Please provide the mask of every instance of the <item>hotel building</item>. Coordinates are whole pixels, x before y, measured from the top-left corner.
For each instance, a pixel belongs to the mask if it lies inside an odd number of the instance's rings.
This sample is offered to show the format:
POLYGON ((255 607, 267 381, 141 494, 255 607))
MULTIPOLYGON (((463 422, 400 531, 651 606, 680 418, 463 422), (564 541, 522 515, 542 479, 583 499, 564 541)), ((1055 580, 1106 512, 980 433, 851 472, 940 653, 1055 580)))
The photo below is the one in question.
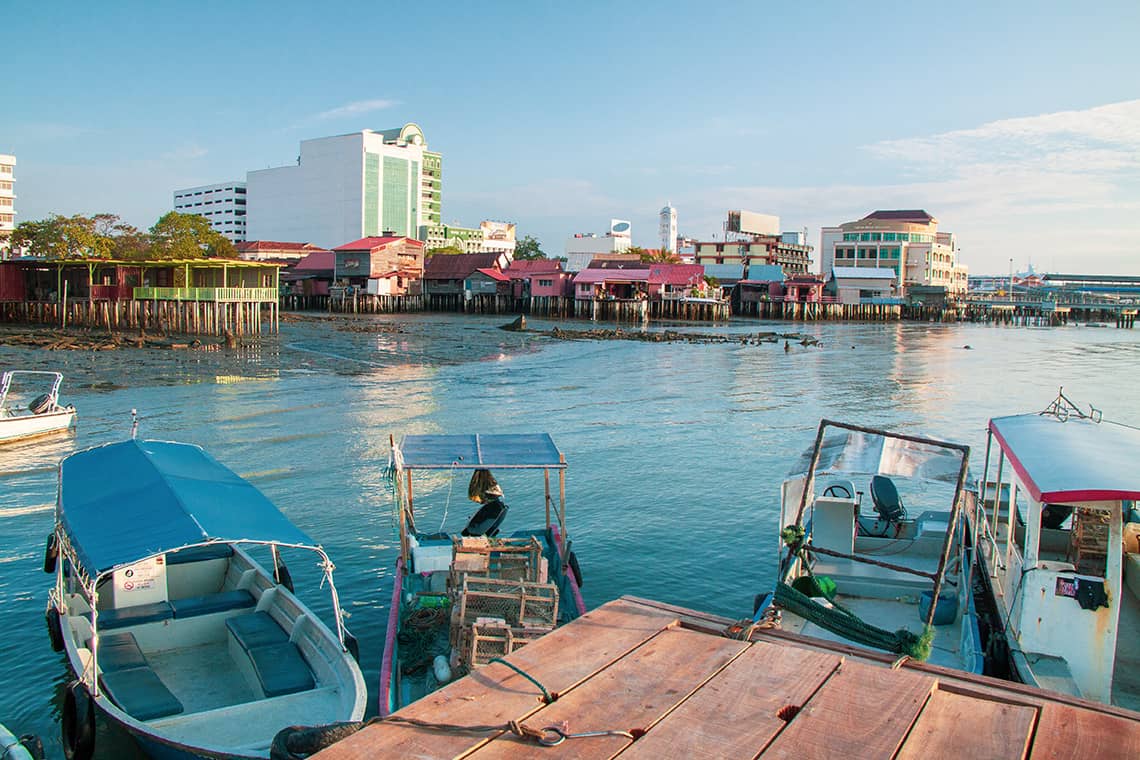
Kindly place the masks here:
POLYGON ((0 258, 7 258, 10 253, 10 238, 15 227, 14 192, 14 172, 16 160, 14 155, 0 154, 0 258))
POLYGON ((821 230, 821 272, 828 277, 835 267, 887 268, 894 271, 902 296, 909 286, 944 287, 949 294, 965 293, 967 286, 967 267, 958 263, 955 235, 938 230, 938 220, 923 210, 877 210, 861 219, 834 227, 826 227, 821 230))
POLYGON ((422 130, 412 122, 400 128, 380 131, 369 130, 302 141, 296 165, 247 172, 248 204, 246 238, 310 242, 330 248, 349 240, 380 236, 416 237, 424 227, 441 224, 442 155, 429 151, 422 130))
POLYGON ((217 184, 189 188, 173 191, 174 211, 181 213, 201 215, 210 222, 211 228, 235 243, 246 240, 246 224, 247 188, 244 182, 231 181, 217 184))

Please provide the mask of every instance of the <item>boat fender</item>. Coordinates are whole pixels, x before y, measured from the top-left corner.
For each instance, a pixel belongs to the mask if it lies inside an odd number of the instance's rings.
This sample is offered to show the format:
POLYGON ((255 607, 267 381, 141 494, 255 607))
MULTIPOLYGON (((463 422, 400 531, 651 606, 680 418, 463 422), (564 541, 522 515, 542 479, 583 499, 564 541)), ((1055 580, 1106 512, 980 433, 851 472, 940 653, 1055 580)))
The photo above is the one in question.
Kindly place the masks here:
POLYGON ((318 726, 289 726, 281 730, 274 736, 270 749, 270 760, 302 760, 358 732, 367 723, 360 721, 349 721, 318 726))
POLYGON ((41 414, 48 411, 52 408, 52 397, 48 394, 42 394, 38 396, 29 404, 28 409, 34 414, 41 414))
POLYGON ((359 643, 356 637, 345 629, 344 640, 345 647, 355 661, 359 664, 360 660, 359 643))
POLYGON ((59 552, 56 534, 53 531, 48 537, 46 542, 43 567, 44 572, 50 574, 54 573, 56 569, 56 564, 59 552))
POLYGON ((64 647, 64 642, 61 627, 60 617, 57 611, 53 608, 48 608, 45 613, 45 619, 51 645, 53 651, 58 652, 62 651, 64 647))
POLYGON ((568 564, 573 573, 579 588, 582 588, 584 584, 579 564, 576 555, 573 551, 570 551, 568 555, 568 564))
POLYGON ((437 655, 433 660, 433 670, 436 680, 441 684, 445 684, 451 681, 452 675, 451 667, 446 656, 442 655, 437 655))
POLYGON ((278 584, 286 588, 290 593, 294 593, 294 587, 290 572, 283 561, 277 564, 275 568, 275 579, 278 584))
POLYGON ((94 752, 95 738, 95 718, 94 703, 85 685, 79 681, 73 681, 66 687, 61 723, 61 735, 65 756, 69 760, 90 760, 94 752))
POLYGON ((30 757, 33 760, 44 760, 45 756, 44 746, 42 741, 37 735, 31 734, 27 734, 19 736, 19 743, 30 757))

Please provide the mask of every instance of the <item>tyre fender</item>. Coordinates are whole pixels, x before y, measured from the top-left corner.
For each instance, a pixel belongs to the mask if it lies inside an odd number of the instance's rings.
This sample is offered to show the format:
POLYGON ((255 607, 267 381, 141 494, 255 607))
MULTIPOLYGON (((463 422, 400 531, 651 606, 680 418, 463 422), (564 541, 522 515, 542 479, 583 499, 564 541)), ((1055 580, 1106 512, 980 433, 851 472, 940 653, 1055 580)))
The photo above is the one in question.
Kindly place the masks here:
POLYGON ((84 684, 79 681, 73 681, 66 687, 61 723, 61 735, 65 757, 69 760, 90 760, 94 754, 95 736, 95 710, 94 701, 84 684))
POLYGON ((53 651, 58 652, 62 651, 64 647, 64 642, 60 617, 58 612, 54 607, 49 607, 45 613, 45 620, 51 645, 53 651))

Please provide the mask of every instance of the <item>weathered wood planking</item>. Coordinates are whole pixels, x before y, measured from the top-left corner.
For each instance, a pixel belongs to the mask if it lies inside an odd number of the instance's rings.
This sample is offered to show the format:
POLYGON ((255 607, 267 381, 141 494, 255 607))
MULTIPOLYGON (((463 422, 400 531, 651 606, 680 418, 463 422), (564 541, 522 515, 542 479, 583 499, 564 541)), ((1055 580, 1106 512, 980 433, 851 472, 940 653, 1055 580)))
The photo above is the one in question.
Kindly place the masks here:
POLYGON ((1078 758, 1095 758, 1099 760, 1134 759, 1140 758, 1140 720, 1132 720, 1064 705, 1047 703, 1042 706, 1037 728, 1030 754, 1031 760, 1068 760, 1078 758))
MULTIPOLYGON (((675 616, 618 600, 578 618, 571 627, 562 627, 511 655, 508 660, 532 675, 551 692, 558 693, 568 690, 676 622, 675 616)), ((495 663, 484 667, 399 711, 395 714, 432 722, 464 725, 501 724, 525 718, 543 706, 535 686, 505 666, 495 663)), ((431 758, 451 758, 462 754, 495 736, 451 733, 391 723, 374 724, 318 754, 322 760, 354 760, 381 756, 431 758)))
MULTIPOLYGON (((565 721, 569 733, 603 730, 643 730, 659 720, 748 647, 747 643, 675 628, 664 631, 530 718, 525 725, 539 729, 565 721)), ((539 751, 543 759, 572 758, 611 758, 631 742, 628 738, 616 736, 569 739, 555 747, 539 749, 534 743, 509 735, 503 735, 472 753, 475 760, 534 757, 539 751)))
POLYGON ((1019 760, 1025 757, 1037 714, 1036 707, 989 700, 979 696, 969 696, 936 690, 931 696, 897 756, 897 760, 924 760, 931 758, 960 756, 969 758, 1019 760))
POLYGON ((759 753, 787 724, 777 713, 788 705, 800 708, 843 661, 840 656, 757 641, 751 647, 619 756, 624 760, 655 760, 664 757, 705 758, 750 758, 759 753))
POLYGON ((891 758, 899 748, 936 684, 936 679, 914 673, 863 664, 848 660, 823 685, 764 753, 764 758, 790 758, 796 760, 808 760, 812 758, 891 758))

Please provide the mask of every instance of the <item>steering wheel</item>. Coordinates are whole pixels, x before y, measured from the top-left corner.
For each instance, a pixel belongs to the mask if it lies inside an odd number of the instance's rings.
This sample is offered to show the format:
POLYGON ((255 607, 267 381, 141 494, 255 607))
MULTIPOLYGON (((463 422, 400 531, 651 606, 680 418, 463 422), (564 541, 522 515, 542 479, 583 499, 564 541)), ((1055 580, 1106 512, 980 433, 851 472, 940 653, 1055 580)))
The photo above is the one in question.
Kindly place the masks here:
POLYGON ((824 490, 823 495, 825 497, 833 497, 852 498, 853 496, 845 485, 839 484, 831 484, 824 490))

